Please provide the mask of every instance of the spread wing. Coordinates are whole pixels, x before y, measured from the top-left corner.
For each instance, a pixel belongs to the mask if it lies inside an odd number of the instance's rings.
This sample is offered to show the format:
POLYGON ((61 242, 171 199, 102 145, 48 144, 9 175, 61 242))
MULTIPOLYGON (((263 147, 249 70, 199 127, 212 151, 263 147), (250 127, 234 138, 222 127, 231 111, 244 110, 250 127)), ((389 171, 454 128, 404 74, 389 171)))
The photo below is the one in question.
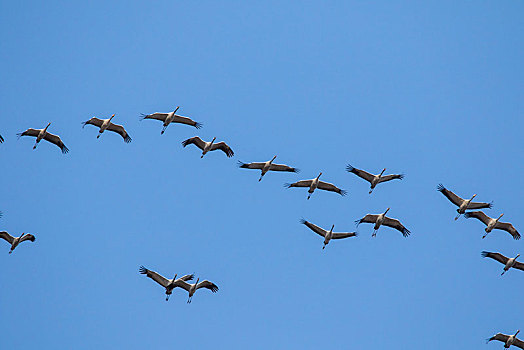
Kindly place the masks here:
POLYGON ((205 288, 209 289, 210 290, 214 293, 215 293, 219 290, 218 286, 211 282, 207 280, 205 280, 203 281, 198 283, 196 289, 205 288))
POLYGON ((509 337, 510 336, 501 333, 497 333, 497 334, 487 340, 487 342, 489 342, 493 340, 501 341, 502 342, 506 342, 509 337))
POLYGON ((467 208, 468 209, 477 209, 492 208, 492 203, 474 202, 470 202, 470 203, 467 208))
POLYGON ((479 220, 485 224, 486 226, 490 223, 491 219, 491 218, 484 213, 480 211, 475 211, 473 212, 467 212, 463 215, 467 218, 475 218, 479 220))
POLYGON ((384 219, 383 225, 393 228, 397 230, 402 233, 404 237, 408 237, 409 236, 411 232, 405 227, 401 224, 399 220, 386 217, 384 219))
POLYGON ((265 163, 255 163, 257 162, 251 163, 244 163, 240 161, 238 161, 238 165, 240 168, 253 169, 257 169, 261 170, 264 167, 265 163))
POLYGON ((361 219, 355 221, 355 222, 357 225, 357 226, 361 224, 362 223, 376 223, 377 219, 379 215, 371 214, 367 214, 366 216, 361 219))
POLYGON ((180 288, 184 289, 189 292, 190 288, 191 288, 191 284, 188 283, 180 279, 177 279, 174 283, 176 287, 180 287, 180 288))
POLYGON ((327 231, 303 219, 300 222, 305 225, 314 232, 323 237, 325 237, 327 232, 327 231))
POLYGON ((313 180, 302 180, 297 182, 289 184, 289 183, 284 184, 284 186, 288 188, 295 187, 310 187, 313 180))
POLYGON ((202 128, 202 124, 193 120, 190 118, 178 115, 175 114, 172 122, 184 124, 192 126, 198 129, 202 128))
POLYGON ((515 240, 519 240, 521 237, 521 235, 519 233, 511 223, 499 222, 497 222, 496 226, 495 224, 495 229, 499 229, 504 230, 511 234, 515 240))
POLYGON ((185 147, 188 145, 193 144, 202 150, 204 150, 205 144, 206 143, 197 136, 194 137, 190 138, 182 142, 183 147, 185 147))
POLYGON ((32 242, 36 241, 35 240, 35 236, 31 234, 26 234, 20 239, 20 243, 24 241, 28 240, 32 242))
POLYGON ((139 273, 144 274, 165 288, 169 285, 169 280, 162 276, 156 272, 149 270, 143 266, 140 266, 139 273))
POLYGON ((63 154, 64 153, 65 154, 69 152, 69 150, 62 141, 59 136, 52 134, 47 132, 44 137, 45 140, 54 144, 60 148, 63 154))
POLYGON ((14 237, 9 234, 9 233, 5 231, 1 231, 0 234, 0 238, 4 239, 5 240, 9 243, 12 244, 14 240, 14 237))
POLYGON ((185 275, 179 278, 179 280, 186 281, 190 281, 194 278, 194 274, 189 274, 191 275, 185 275))
POLYGON ((341 239, 350 237, 354 237, 358 235, 356 232, 334 232, 332 236, 332 239, 341 239))
POLYGON ((505 265, 507 263, 509 259, 501 254, 500 253, 496 253, 484 251, 480 254, 484 257, 487 257, 495 260, 505 265))
POLYGON ((151 119, 158 120, 164 122, 165 122, 166 119, 168 115, 168 113, 161 113, 155 112, 157 113, 149 114, 150 115, 141 114, 141 120, 147 119, 151 119))
POLYGON ((232 157, 234 154, 233 150, 224 142, 218 142, 220 143, 213 144, 210 149, 210 151, 217 150, 217 149, 223 151, 227 156, 228 157, 232 157))
POLYGON ((30 128, 25 131, 21 133, 19 133, 16 135, 20 138, 22 136, 28 136, 37 137, 39 135, 40 131, 40 130, 30 128))
POLYGON ((127 143, 131 142, 132 140, 131 138, 122 125, 121 125, 110 123, 110 124, 107 129, 107 130, 112 131, 119 134, 119 135, 123 137, 124 141, 127 143))
POLYGON ((283 164, 271 164, 270 166, 270 170, 273 171, 280 171, 297 173, 301 171, 300 170, 296 168, 291 167, 283 164))
POLYGON ((524 271, 524 263, 518 262, 518 261, 514 264, 513 268, 517 269, 522 270, 524 271))
POLYGON ((518 348, 524 349, 524 342, 521 340, 517 338, 516 338, 513 344, 513 346, 520 347, 518 348))
POLYGON ((104 121, 100 119, 95 117, 93 117, 87 121, 82 123, 84 128, 87 125, 92 125, 96 126, 100 128, 102 126, 103 122, 104 121))
POLYGON ((340 189, 334 185, 330 183, 322 182, 324 181, 319 181, 318 188, 324 190, 328 191, 335 192, 343 196, 347 195, 347 191, 340 189))
POLYGON ((347 171, 353 173, 359 177, 371 183, 374 177, 375 176, 363 170, 355 168, 349 164, 348 164, 346 168, 347 171))
POLYGON ((457 206, 460 206, 463 202, 464 200, 455 194, 451 191, 447 190, 442 184, 439 184, 437 188, 437 190, 443 194, 445 196, 454 204, 457 206))
POLYGON ((386 182, 391 180, 398 179, 402 180, 404 178, 404 174, 390 174, 392 175, 388 175, 380 177, 379 182, 379 183, 386 182))

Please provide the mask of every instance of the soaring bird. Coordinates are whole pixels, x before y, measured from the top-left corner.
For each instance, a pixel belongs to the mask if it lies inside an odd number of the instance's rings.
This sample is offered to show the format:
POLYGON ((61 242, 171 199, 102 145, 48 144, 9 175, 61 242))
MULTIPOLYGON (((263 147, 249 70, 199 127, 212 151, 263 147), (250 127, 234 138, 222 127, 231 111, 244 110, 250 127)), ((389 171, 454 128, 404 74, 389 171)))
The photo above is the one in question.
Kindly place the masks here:
POLYGON ((513 345, 522 349, 524 349, 524 341, 521 340, 516 337, 520 331, 519 329, 514 335, 508 335, 500 333, 498 333, 487 340, 487 344, 488 343, 493 340, 495 340, 500 341, 504 343, 504 348, 509 348, 513 345))
POLYGON ((386 217, 386 215, 390 208, 387 208, 385 212, 381 214, 375 215, 377 214, 368 214, 361 219, 355 221, 356 224, 359 225, 362 223, 370 223, 374 224, 374 231, 371 237, 375 237, 377 231, 381 225, 384 225, 395 229, 402 233, 404 237, 408 237, 410 235, 410 231, 405 227, 401 224, 399 220, 386 217))
POLYGON ((36 137, 36 142, 32 149, 36 149, 39 142, 43 139, 58 146, 64 154, 69 152, 69 150, 62 141, 59 136, 46 132, 51 123, 47 123, 49 124, 43 129, 33 129, 31 128, 21 133, 17 134, 18 137, 25 136, 29 136, 36 137))
POLYGON ((394 179, 398 179, 402 180, 404 178, 404 174, 394 174, 382 176, 386 169, 384 168, 380 174, 376 175, 371 174, 363 170, 355 168, 349 164, 348 164, 346 168, 347 171, 353 173, 359 177, 369 182, 371 186, 369 193, 370 195, 377 184, 389 181, 394 179))
POLYGON ((319 227, 314 224, 302 219, 300 222, 306 226, 314 232, 323 237, 324 237, 324 244, 322 248, 323 250, 331 239, 340 239, 357 236, 357 232, 333 232, 334 224, 329 231, 328 231, 319 227))
POLYGON ((19 245, 19 243, 29 240, 33 243, 35 241, 35 237, 31 234, 22 233, 22 235, 18 237, 14 237, 9 234, 9 233, 5 231, 1 231, 0 234, 0 238, 2 238, 11 244, 11 248, 9 252, 9 254, 11 254, 15 248, 19 245))
POLYGON ((108 130, 119 134, 124 140, 127 143, 131 142, 131 138, 122 125, 115 124, 110 121, 115 117, 114 113, 110 118, 106 119, 101 119, 93 117, 87 121, 82 123, 84 128, 87 125, 93 125, 99 128, 99 133, 96 138, 100 138, 101 134, 106 130, 108 130))
POLYGON ((451 191, 446 189, 442 184, 438 184, 437 190, 445 196, 454 204, 459 207, 457 210, 458 214, 455 218, 456 221, 462 213, 463 214, 468 210, 488 208, 492 208, 492 203, 472 202, 472 200, 476 197, 476 193, 470 198, 472 199, 466 200, 461 198, 451 191))
POLYGON ((261 181, 264 175, 269 171, 275 171, 290 172, 297 173, 301 170, 286 165, 280 164, 273 164, 273 161, 277 158, 276 154, 272 159, 266 162, 256 163, 257 162, 249 163, 244 163, 239 160, 238 164, 240 168, 261 170, 261 175, 258 181, 261 181))
POLYGON ((307 199, 309 200, 314 191, 317 189, 335 192, 343 196, 347 195, 347 191, 341 189, 330 183, 324 182, 319 180, 319 178, 322 174, 321 172, 315 179, 307 180, 303 180, 293 183, 289 184, 289 182, 283 185, 288 188, 295 187, 305 187, 309 188, 308 195, 307 199))
POLYGON ((183 147, 186 147, 188 145, 193 144, 202 150, 201 158, 210 151, 219 150, 223 151, 228 157, 232 157, 234 154, 233 150, 224 142, 214 143, 216 137, 213 138, 211 142, 206 142, 201 139, 197 136, 195 136, 186 140, 182 142, 183 147))
POLYGON ((511 268, 515 268, 524 271, 524 263, 518 262, 515 260, 521 255, 519 254, 514 258, 508 258, 505 256, 499 253, 483 251, 482 254, 483 257, 488 257, 497 261, 505 265, 502 273, 500 274, 502 275, 511 268))
POLYGON ((175 274, 173 279, 168 279, 162 276, 156 272, 149 270, 143 266, 140 266, 139 271, 142 274, 144 274, 165 288, 166 300, 167 302, 174 288, 178 287, 177 282, 182 281, 189 281, 195 278, 193 274, 189 275, 185 275, 178 279, 177 278, 177 274, 175 274))
POLYGON ((184 281, 177 281, 176 284, 177 286, 182 288, 189 292, 189 295, 187 303, 191 303, 192 299, 193 296, 196 291, 197 290, 201 288, 206 288, 210 290, 214 293, 215 293, 219 290, 218 286, 211 282, 207 280, 205 280, 199 283, 199 278, 198 278, 195 284, 191 284, 184 281))
POLYGON ((488 216, 484 213, 480 211, 469 212, 465 213, 465 218, 475 218, 479 220, 484 223, 487 227, 485 228, 485 232, 486 232, 482 238, 484 238, 494 229, 504 230, 511 234, 515 240, 518 240, 522 237, 519 233, 511 223, 506 223, 498 221, 504 214, 499 215, 499 217, 495 219, 488 216))
POLYGON ((177 106, 173 112, 165 113, 160 113, 158 112, 146 115, 142 113, 142 120, 147 119, 159 120, 163 122, 163 128, 160 134, 163 134, 170 123, 177 123, 189 125, 199 129, 202 127, 202 124, 191 119, 187 117, 175 114, 180 107, 181 106, 177 106))

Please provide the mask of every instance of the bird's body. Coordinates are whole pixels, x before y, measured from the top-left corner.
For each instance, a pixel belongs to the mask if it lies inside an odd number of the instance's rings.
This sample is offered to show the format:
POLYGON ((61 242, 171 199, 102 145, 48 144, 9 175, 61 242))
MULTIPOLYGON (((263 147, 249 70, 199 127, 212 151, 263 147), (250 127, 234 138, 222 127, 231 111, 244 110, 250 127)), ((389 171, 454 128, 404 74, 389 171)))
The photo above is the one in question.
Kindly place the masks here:
POLYGON ((147 115, 142 115, 142 120, 147 119, 160 120, 163 124, 163 128, 160 133, 163 134, 168 126, 172 123, 177 123, 189 125, 199 129, 202 127, 202 124, 193 120, 190 118, 175 114, 180 107, 181 106, 177 106, 175 110, 171 112, 167 113, 160 113, 158 112, 147 115))
POLYGON ((21 236, 17 237, 11 236, 8 232, 4 231, 0 231, 0 238, 2 238, 11 244, 11 248, 9 252, 10 255, 18 245, 22 242, 28 240, 34 243, 35 239, 35 238, 32 234, 28 234, 24 233, 21 236))
POLYGON ((156 272, 148 269, 143 266, 141 266, 139 270, 140 273, 145 275, 153 280, 165 288, 166 300, 167 302, 174 288, 178 287, 177 282, 180 281, 189 281, 195 278, 193 274, 189 275, 185 275, 177 279, 177 275, 176 273, 173 279, 168 279, 162 276, 156 272))
POLYGON ((340 239, 357 236, 357 232, 333 232, 334 228, 334 224, 329 231, 321 228, 314 224, 302 219, 300 222, 306 226, 314 232, 323 237, 324 237, 324 244, 322 249, 324 249, 327 244, 329 244, 330 240, 335 239, 340 239))
POLYGON ((483 257, 488 257, 497 261, 505 265, 502 273, 500 274, 502 275, 510 269, 513 268, 517 269, 522 270, 524 271, 524 263, 519 262, 518 263, 517 258, 519 258, 520 254, 517 254, 517 256, 513 258, 509 258, 499 253, 483 251, 482 254, 483 257))
POLYGON ((467 200, 460 197, 451 191, 446 189, 442 184, 438 184, 437 190, 445 196, 454 204, 459 207, 457 210, 458 214, 455 218, 456 221, 460 216, 460 215, 465 214, 466 210, 470 210, 488 208, 492 208, 492 203, 472 202, 472 200, 476 197, 475 193, 471 198, 467 200))
POLYGON ((197 136, 196 136, 182 142, 183 147, 186 147, 188 145, 193 144, 202 150, 201 158, 203 158, 207 153, 211 151, 220 150, 224 152, 228 157, 232 157, 234 154, 233 150, 224 142, 213 143, 217 139, 214 137, 211 142, 206 142, 201 139, 197 136))
POLYGON ((369 182, 370 184, 370 189, 369 194, 371 194, 373 190, 378 184, 396 179, 402 180, 405 176, 402 174, 394 174, 382 176, 386 169, 384 168, 380 174, 374 175, 367 172, 363 170, 355 168, 348 164, 346 168, 347 171, 353 173, 359 177, 369 182))
POLYGON ((498 333, 492 337, 487 340, 488 343, 493 340, 495 340, 500 341, 504 343, 504 348, 510 348, 512 345, 518 347, 522 349, 524 349, 524 342, 521 340, 517 338, 517 336, 520 331, 519 329, 514 335, 508 335, 500 333, 498 333))
POLYGON ((91 125, 95 126, 99 128, 99 132, 96 138, 100 138, 103 132, 107 130, 114 132, 120 135, 124 140, 127 143, 131 142, 132 139, 122 125, 115 124, 110 121, 115 117, 114 113, 110 118, 106 119, 101 119, 94 117, 85 122, 82 123, 84 128, 87 125, 91 125))
POLYGON ((36 141, 32 149, 36 149, 39 142, 43 139, 58 146, 64 154, 69 152, 69 150, 62 141, 59 136, 46 132, 51 123, 47 123, 49 124, 43 129, 33 129, 31 128, 21 133, 17 134, 19 138, 23 136, 28 136, 35 137, 36 141))
POLYGON ((295 187, 304 187, 308 188, 308 195, 307 199, 309 200, 314 191, 318 188, 320 189, 337 193, 344 196, 348 193, 346 191, 341 189, 330 183, 325 182, 318 180, 322 174, 321 172, 315 179, 307 180, 302 180, 294 183, 288 184, 283 185, 288 188, 295 187))
POLYGON ((519 233, 511 223, 499 222, 500 218, 505 214, 501 214, 498 218, 492 218, 488 216, 484 213, 480 211, 474 211, 472 212, 465 213, 465 218, 475 218, 482 222, 486 225, 485 232, 482 238, 484 238, 494 229, 503 230, 511 234, 511 236, 516 240, 518 240, 522 237, 519 233))
POLYGON ((402 233, 404 237, 410 236, 410 231, 401 224, 399 220, 390 218, 386 216, 386 215, 390 208, 387 208, 385 212, 381 214, 368 214, 363 218, 356 221, 357 226, 363 223, 370 223, 374 224, 374 231, 371 237, 375 237, 378 230, 382 225, 390 227, 395 229, 402 233))
POLYGON ((177 281, 176 284, 177 286, 186 290, 189 294, 187 303, 191 303, 192 299, 193 296, 196 291, 201 288, 206 288, 210 290, 214 293, 216 293, 217 292, 219 288, 213 283, 207 280, 205 280, 199 283, 199 277, 196 282, 197 283, 191 284, 184 281, 177 281))
POLYGON ((251 169, 256 169, 261 170, 261 175, 258 181, 261 181, 264 175, 269 171, 277 171, 292 172, 296 173, 300 171, 299 169, 295 168, 282 164, 274 164, 273 162, 277 156, 274 156, 272 159, 266 162, 256 163, 248 163, 238 162, 240 168, 251 169))

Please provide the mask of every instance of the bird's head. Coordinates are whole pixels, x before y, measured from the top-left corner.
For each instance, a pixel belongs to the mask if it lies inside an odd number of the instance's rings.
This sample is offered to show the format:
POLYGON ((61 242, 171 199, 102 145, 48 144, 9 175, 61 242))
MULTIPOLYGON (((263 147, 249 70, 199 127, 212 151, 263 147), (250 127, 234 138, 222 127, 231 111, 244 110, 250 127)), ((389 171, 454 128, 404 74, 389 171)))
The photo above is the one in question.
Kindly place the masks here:
POLYGON ((214 137, 211 142, 211 143, 215 143, 214 142, 216 139, 216 137, 214 137))
POLYGON ((516 330, 518 331, 515 333, 515 336, 519 334, 520 330, 516 330))
POLYGON ((174 111, 173 113, 176 113, 180 107, 181 106, 177 106, 174 111))
POLYGON ((475 198, 477 195, 478 194, 474 194, 471 198, 471 200, 475 198))
POLYGON ((317 177, 318 179, 322 174, 322 173, 321 171, 317 177))
POLYGON ((109 117, 110 122, 115 116, 115 114, 112 114, 110 118, 109 117))
POLYGON ((382 172, 379 174, 382 175, 386 170, 386 168, 383 168, 382 172))
POLYGON ((520 257, 520 254, 516 254, 518 255, 514 258, 516 259, 520 257))
POLYGON ((385 212, 384 214, 385 214, 391 209, 388 207, 385 212))

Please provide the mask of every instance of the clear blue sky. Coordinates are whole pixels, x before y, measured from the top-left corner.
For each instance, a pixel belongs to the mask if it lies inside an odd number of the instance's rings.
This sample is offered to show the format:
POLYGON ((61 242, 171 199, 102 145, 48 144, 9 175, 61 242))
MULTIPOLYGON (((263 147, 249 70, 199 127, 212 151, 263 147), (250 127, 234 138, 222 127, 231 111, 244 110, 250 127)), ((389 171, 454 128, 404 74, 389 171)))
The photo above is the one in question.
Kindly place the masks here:
POLYGON ((13 233, 34 232, 37 242, 21 244, 11 256, 6 242, 0 242, 0 324, 4 349, 65 349, 122 348, 315 349, 319 347, 365 349, 495 349, 503 344, 484 345, 484 339, 499 331, 509 333, 524 328, 524 273, 515 270, 500 278, 502 265, 479 256, 483 249, 511 255, 524 254, 523 243, 498 230, 482 241, 483 224, 472 220, 453 221, 456 209, 435 189, 439 182, 466 198, 477 192, 479 201, 495 201, 490 216, 501 214, 524 234, 522 206, 524 79, 524 3, 520 1, 346 1, 183 2, 169 1, 67 2, 5 1, 0 4, 1 61, 0 132, 7 141, 0 146, 2 172, 0 228, 13 233), (380 213, 387 208, 413 232, 408 239, 384 227, 371 239, 372 226, 360 225, 359 237, 330 243, 323 252, 321 239, 298 222, 302 217, 326 228, 335 223, 337 230, 354 230, 354 221, 367 213, 380 213), (178 289, 167 304, 161 287, 138 273, 140 264, 166 275, 191 273, 219 284, 220 292, 198 291, 191 305, 186 304, 187 294, 178 289), (348 197, 320 191, 306 202, 306 190, 284 189, 283 183, 316 176, 322 170, 323 178, 349 191, 348 197), (160 122, 139 121, 139 114, 173 110, 179 104, 181 113, 205 124, 202 130, 172 124, 162 137, 160 122), (126 145, 118 135, 106 133, 97 141, 95 127, 81 128, 81 122, 93 116, 107 117, 114 112, 134 140, 126 145), (227 141, 236 153, 232 160, 214 151, 201 160, 197 148, 183 149, 180 141, 196 135, 227 141), (51 121, 50 131, 59 134, 72 152, 64 156, 55 146, 43 143, 33 152, 33 139, 16 139, 15 134, 31 127, 42 128, 51 121), (404 172, 406 179, 380 186, 370 197, 367 183, 344 171, 347 163, 372 172, 404 172), (270 173, 258 184, 258 172, 236 168, 236 161, 265 161, 278 154, 277 161, 301 168, 301 174, 270 173))

